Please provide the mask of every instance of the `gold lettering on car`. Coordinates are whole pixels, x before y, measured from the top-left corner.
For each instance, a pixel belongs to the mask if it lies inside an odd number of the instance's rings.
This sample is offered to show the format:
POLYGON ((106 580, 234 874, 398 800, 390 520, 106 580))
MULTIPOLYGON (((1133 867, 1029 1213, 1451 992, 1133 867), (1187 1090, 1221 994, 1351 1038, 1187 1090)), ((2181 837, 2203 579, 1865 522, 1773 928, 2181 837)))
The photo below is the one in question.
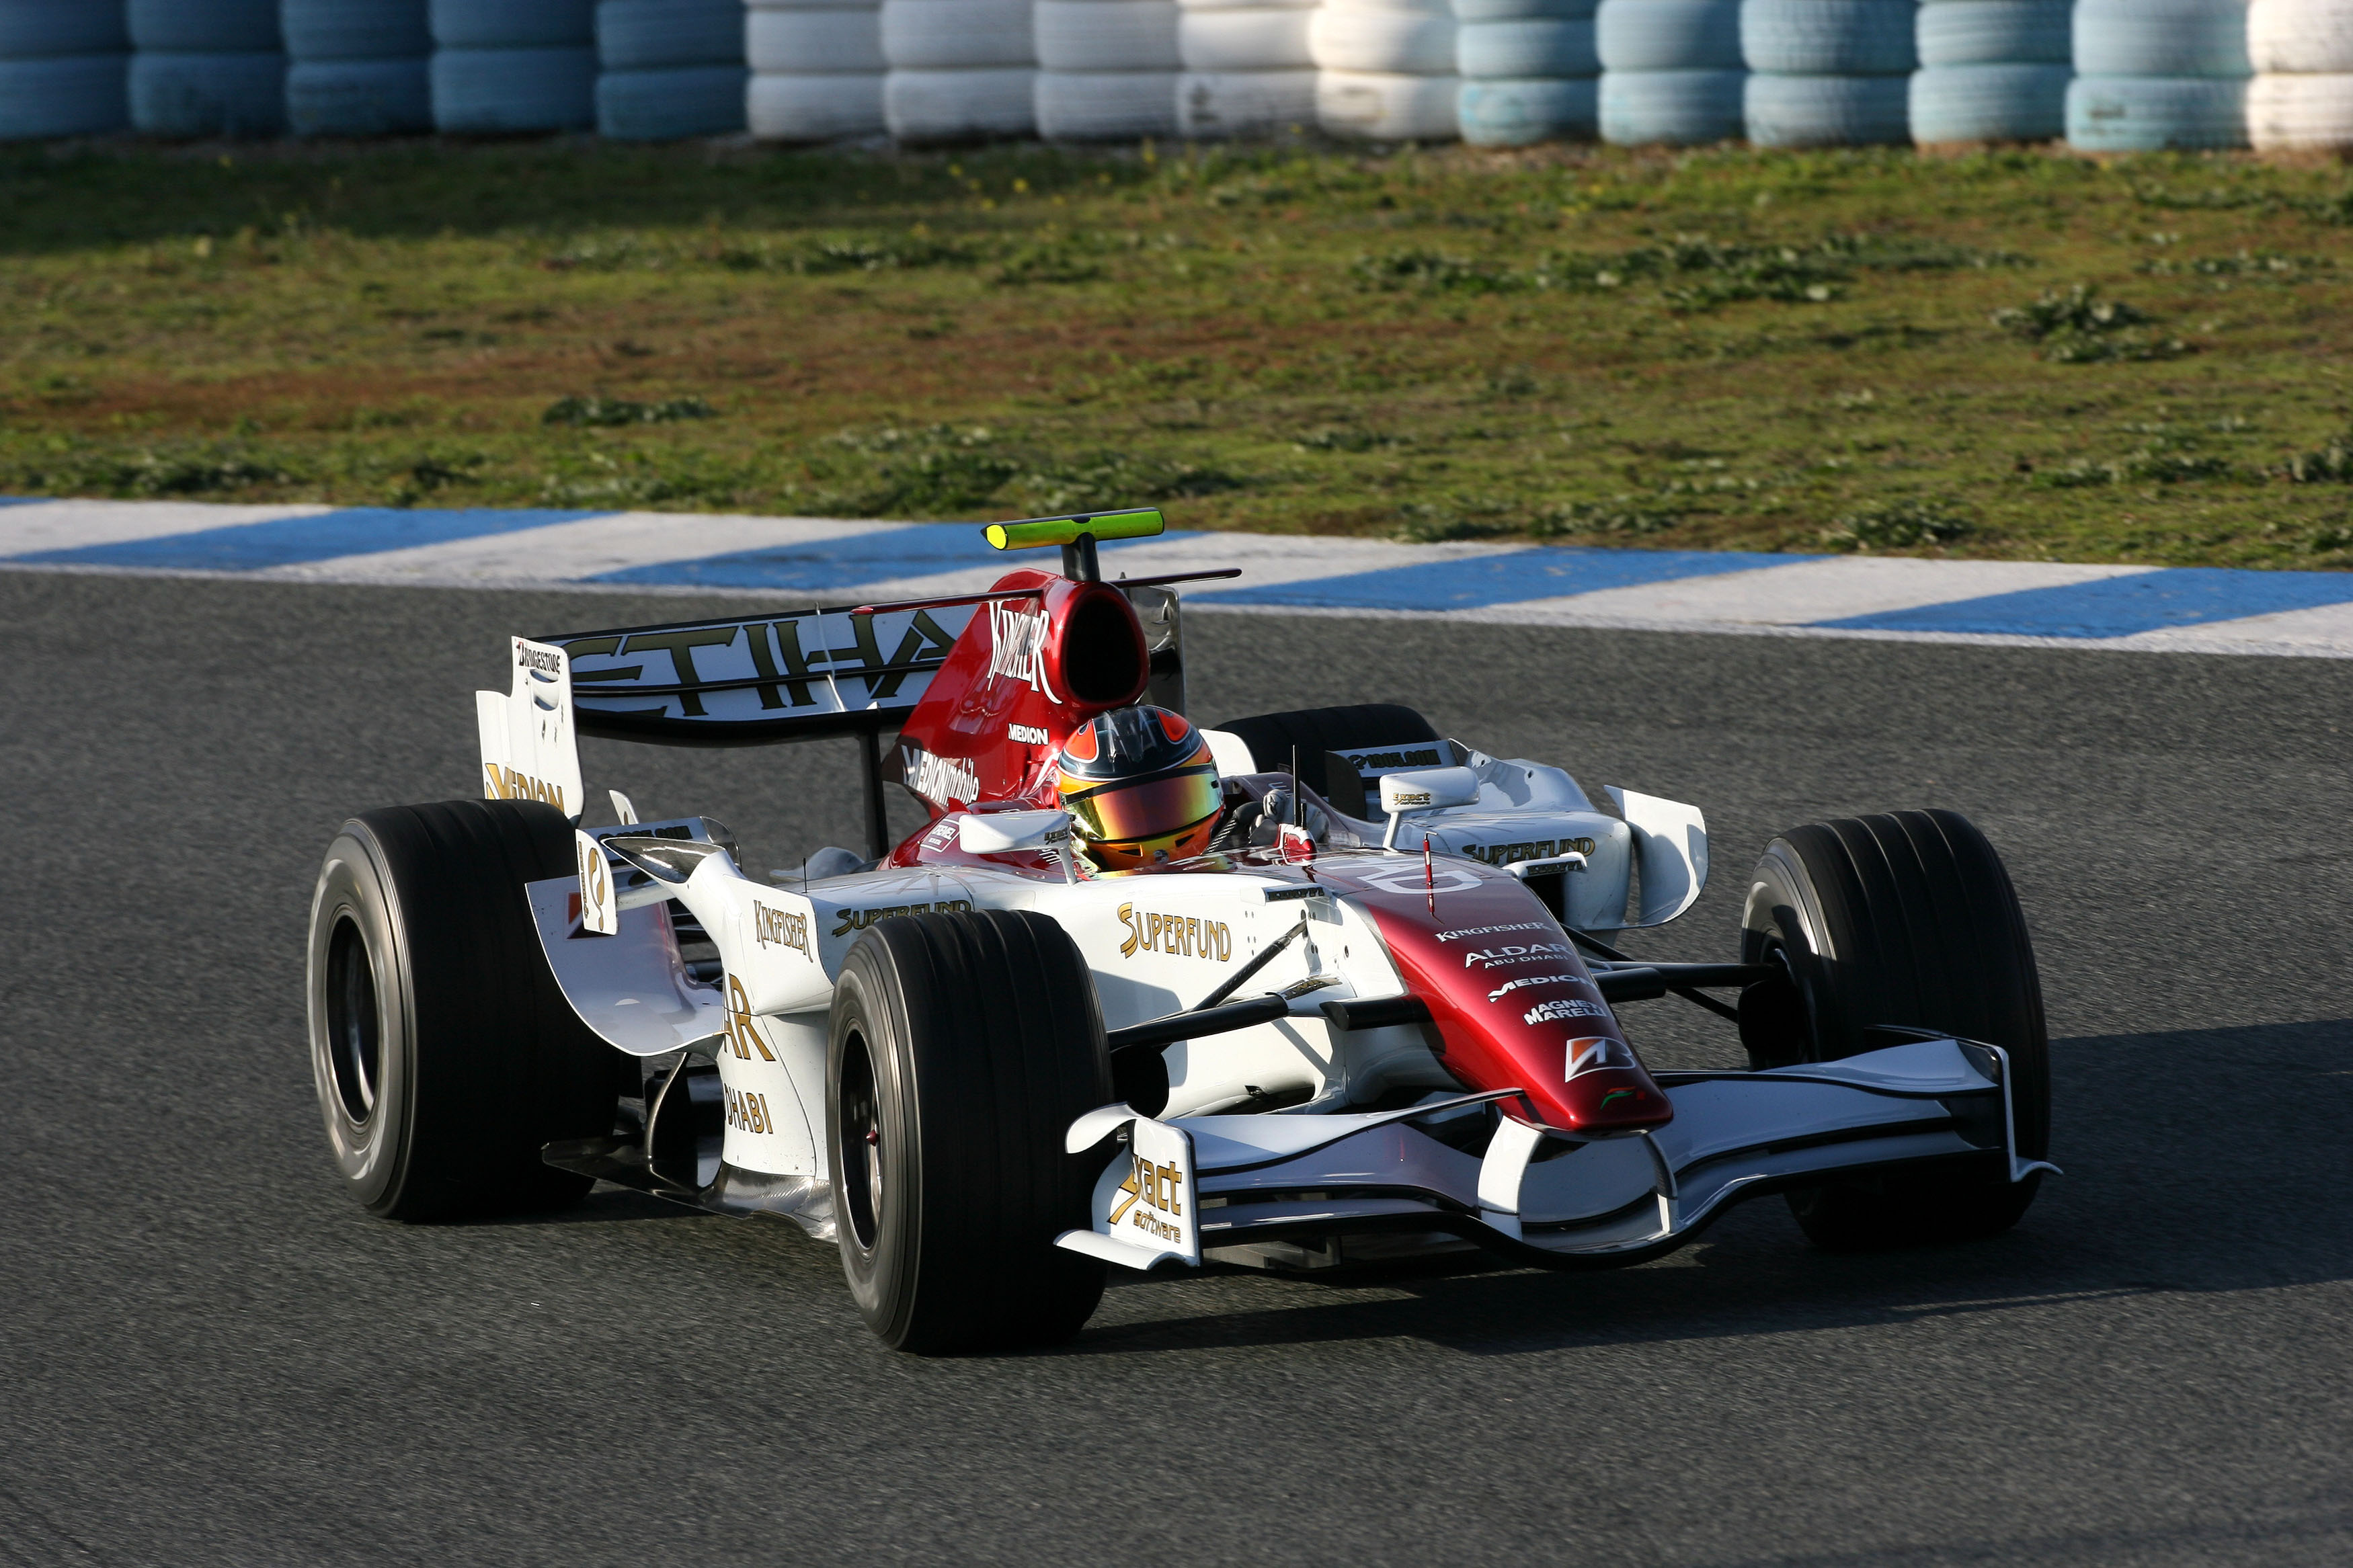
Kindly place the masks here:
POLYGON ((745 991, 740 980, 730 973, 727 977, 726 1020, 723 1032, 724 1048, 731 1048, 739 1058, 749 1059, 754 1048, 763 1059, 773 1062, 777 1059, 762 1038, 751 1014, 745 991))
POLYGON ((560 812, 565 811, 564 793, 560 786, 548 784, 497 763, 484 763, 485 798, 504 800, 512 799, 537 801, 553 805, 560 812))
POLYGON ((867 910, 843 909, 838 911, 840 921, 829 934, 837 937, 864 929, 886 919, 934 912, 970 911, 972 905, 968 900, 942 900, 867 910))
POLYGON ((1137 911, 1132 903, 1118 907, 1117 915, 1127 931, 1120 951, 1124 958, 1141 951, 1156 952, 1182 957, 1197 957, 1220 963, 1230 962, 1232 948, 1230 929, 1227 922, 1151 911, 1137 911))
POLYGON ((773 944, 795 949, 809 956, 807 916, 800 912, 772 908, 755 900, 753 903, 754 931, 756 943, 762 947, 773 944))

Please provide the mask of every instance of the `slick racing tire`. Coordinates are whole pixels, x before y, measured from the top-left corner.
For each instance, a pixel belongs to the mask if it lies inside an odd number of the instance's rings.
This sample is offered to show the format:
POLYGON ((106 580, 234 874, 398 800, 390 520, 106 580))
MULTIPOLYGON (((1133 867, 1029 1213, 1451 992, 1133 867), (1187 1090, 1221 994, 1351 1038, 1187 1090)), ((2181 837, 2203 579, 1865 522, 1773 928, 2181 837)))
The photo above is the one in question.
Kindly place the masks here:
POLYGON ((572 830, 554 807, 535 803, 472 800, 375 810, 347 821, 329 849, 315 888, 308 949, 307 1003, 311 1064, 330 1143, 345 1186, 372 1214, 406 1221, 566 1205, 586 1194, 591 1179, 548 1168, 539 1156, 544 1143, 611 1132, 624 1059, 582 1025, 550 974, 522 889, 525 883, 574 873, 572 830))
MULTIPOLYGON (((1933 1030, 2000 1047, 2008 1055, 2018 1154, 2037 1161, 2048 1153, 2050 1091, 2047 1035, 2036 966, 2024 918, 2000 856, 1976 826, 1956 813, 1934 809, 1837 820, 1796 828, 1769 843, 1750 880, 1743 918, 1743 962, 1786 964, 1790 979, 1748 987, 1740 1003, 1742 1036, 1757 1068, 1838 1059, 1896 1041, 1871 1033, 1881 1026, 1933 1030)), ((1852 1250, 1994 1235, 2013 1226, 2034 1197, 2039 1175, 2013 1184, 2003 1175, 1944 1172, 1835 1184, 1791 1193, 1790 1206, 1811 1241, 1828 1249, 1852 1250)))
POLYGON ((1091 973, 1071 938, 1049 918, 1033 912, 987 911, 904 917, 880 922, 860 937, 842 963, 833 1003, 827 1070, 827 1133, 840 1258, 862 1317, 886 1345, 921 1354, 948 1354, 1059 1342, 1073 1336, 1095 1309, 1103 1287, 1103 1263, 1055 1247, 1059 1233, 1089 1226, 1092 1190, 1104 1156, 1067 1154, 1063 1136, 1074 1119, 1113 1099, 1103 1028, 1091 973))

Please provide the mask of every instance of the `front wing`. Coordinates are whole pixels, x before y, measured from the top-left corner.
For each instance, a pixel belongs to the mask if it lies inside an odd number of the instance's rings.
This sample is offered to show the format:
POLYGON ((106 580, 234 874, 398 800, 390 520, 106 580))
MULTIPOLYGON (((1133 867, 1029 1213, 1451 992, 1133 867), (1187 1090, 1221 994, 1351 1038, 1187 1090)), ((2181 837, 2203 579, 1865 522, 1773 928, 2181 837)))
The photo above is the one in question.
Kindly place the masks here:
POLYGON ((1066 1142, 1075 1154, 1119 1135, 1125 1143, 1096 1184, 1092 1229, 1062 1234, 1058 1245, 1133 1268, 1201 1261, 1202 1249, 1372 1231, 1448 1233, 1523 1259, 1562 1268, 1625 1266, 1676 1249, 1738 1199, 1844 1175, 1933 1165, 1975 1166, 2011 1183, 2056 1167, 2017 1154, 2006 1053, 1978 1042, 1932 1038, 1829 1062, 1757 1072, 1654 1074, 1674 1104, 1674 1120, 1653 1131, 1585 1139, 1533 1126, 1514 1111, 1516 1089, 1466 1095, 1382 1114, 1186 1116, 1157 1122, 1121 1106, 1105 1107, 1074 1121, 1066 1142), (1482 1153, 1465 1152, 1477 1144, 1470 1117, 1493 1124, 1482 1153))

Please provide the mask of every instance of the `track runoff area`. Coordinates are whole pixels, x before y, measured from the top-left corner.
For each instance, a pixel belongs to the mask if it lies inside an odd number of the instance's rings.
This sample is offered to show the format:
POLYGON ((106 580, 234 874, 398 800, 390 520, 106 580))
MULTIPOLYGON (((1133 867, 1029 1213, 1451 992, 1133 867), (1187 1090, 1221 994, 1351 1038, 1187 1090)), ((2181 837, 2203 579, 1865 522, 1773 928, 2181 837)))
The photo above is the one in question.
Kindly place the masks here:
MULTIPOLYGON (((71 510, 0 509, 14 553, 234 532, 248 554, 90 572, 0 570, 0 658, 20 676, 5 702, 0 789, 25 826, 0 923, 12 1079, 0 1121, 15 1179, 0 1213, 0 1563, 1627 1563, 1670 1568, 2170 1568, 2353 1562, 2353 1191, 2344 1180, 2353 1060, 2344 959, 2353 858, 2322 826, 2353 814, 2353 662, 1900 642, 1676 635, 1343 613, 1205 616, 1187 626, 1188 695, 1204 720, 1334 702, 1409 701, 1448 734, 1704 807, 1718 868, 1699 905, 1639 951, 1694 962, 1728 957, 1753 856, 1793 824, 1896 806, 1949 805, 1991 835, 2020 884, 2052 1017, 2056 1178, 2017 1229, 1989 1243, 1852 1258, 1812 1251, 1778 1200, 1746 1205, 1685 1254, 1620 1274, 1401 1273, 1345 1282, 1233 1272, 1118 1284, 1079 1341, 1052 1353, 934 1363, 888 1354, 860 1328, 834 1254, 785 1226, 713 1217, 608 1188, 561 1215, 408 1227, 369 1219, 335 1187, 303 1048, 301 934, 322 847, 352 811, 466 793, 474 768, 473 689, 500 675, 509 633, 728 611, 724 598, 663 604, 680 582, 490 593, 309 584, 285 567, 391 572, 385 534, 307 535, 273 511, 62 506, 71 510)), ((714 808, 772 863, 860 832, 858 770, 845 743, 707 752, 592 742, 583 763, 648 805, 714 808)), ((579 577, 799 543, 801 584, 991 569, 960 553, 911 569, 910 546, 966 552, 977 531, 919 531, 889 553, 873 525, 708 524, 670 517, 600 521, 641 544, 565 563, 579 577)), ((1157 559, 1243 565, 1242 589, 1476 557, 1222 537, 1107 550, 1111 574, 1157 559)), ((1662 1000, 1628 1025, 1662 1066, 1736 1063, 1714 1019, 1662 1000)), ((502 549, 599 519, 540 517, 444 541, 502 549)), ((552 550, 520 548, 461 582, 554 580, 552 550)))
MULTIPOLYGON (((1242 574, 1231 585, 1203 584, 1186 592, 1189 608, 1304 614, 1431 616, 1506 624, 2330 657, 2353 657, 2353 574, 1476 544, 1409 545, 1362 540, 1178 531, 1105 549, 1108 574, 1135 576, 1233 566, 1242 574)), ((27 499, 0 500, 0 566, 381 585, 553 587, 619 591, 922 597, 985 589, 1006 566, 972 525, 621 511, 377 509, 27 499)))

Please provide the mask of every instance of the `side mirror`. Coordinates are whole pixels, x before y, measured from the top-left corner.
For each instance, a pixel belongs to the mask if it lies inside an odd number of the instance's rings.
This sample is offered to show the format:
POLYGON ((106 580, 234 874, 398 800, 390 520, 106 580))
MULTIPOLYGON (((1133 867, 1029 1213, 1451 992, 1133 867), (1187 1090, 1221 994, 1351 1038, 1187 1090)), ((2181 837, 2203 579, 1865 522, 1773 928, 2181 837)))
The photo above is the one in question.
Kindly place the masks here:
POLYGON ((966 853, 989 854, 1025 851, 1050 852, 1059 857, 1065 882, 1077 881, 1071 852, 1071 814, 1060 809, 1024 811, 964 815, 958 820, 958 846, 966 853))
POLYGON ((1382 810, 1390 815, 1472 805, 1479 799, 1480 779, 1472 769, 1460 767, 1406 771, 1384 774, 1378 783, 1382 810))
POLYGON ((958 820, 958 847, 967 853, 988 854, 1023 851, 1059 851, 1068 845, 1071 830, 1070 813, 1057 809, 964 815, 958 820))

